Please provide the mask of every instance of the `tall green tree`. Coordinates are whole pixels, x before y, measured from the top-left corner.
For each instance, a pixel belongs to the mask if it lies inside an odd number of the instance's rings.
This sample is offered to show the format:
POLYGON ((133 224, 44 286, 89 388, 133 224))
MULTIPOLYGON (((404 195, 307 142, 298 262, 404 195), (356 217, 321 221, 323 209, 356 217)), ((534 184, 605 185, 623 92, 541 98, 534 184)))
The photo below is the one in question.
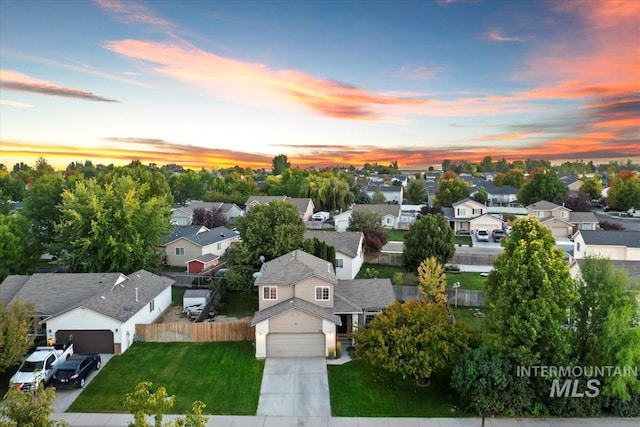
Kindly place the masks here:
POLYGON ((64 181, 57 175, 48 173, 37 177, 29 189, 24 201, 23 212, 32 224, 32 229, 37 240, 43 248, 47 248, 54 240, 55 233, 54 226, 60 217, 60 213, 58 205, 62 199, 62 193, 64 189, 64 181))
POLYGON ((266 204, 253 206, 244 216, 237 219, 235 223, 242 238, 242 242, 237 245, 228 255, 229 270, 224 277, 232 288, 243 290, 251 290, 253 285, 253 273, 258 271, 262 261, 266 262, 303 246, 305 228, 297 209, 292 203, 274 200, 266 204))
POLYGON ((411 179, 407 185, 406 196, 409 203, 413 204, 417 204, 426 203, 428 195, 425 185, 425 181, 421 179, 411 179))
POLYGON ((474 194, 473 199, 475 201, 482 204, 487 205, 487 204, 489 200, 489 196, 485 188, 484 187, 480 187, 476 193, 474 194))
POLYGON ((94 179, 78 183, 73 189, 65 191, 62 196, 60 221, 56 224, 57 240, 55 244, 58 253, 62 255, 64 263, 74 272, 110 272, 119 271, 128 273, 141 269, 155 270, 159 265, 161 254, 159 250, 162 239, 170 230, 170 204, 167 197, 151 196, 147 184, 141 184, 129 176, 115 177, 108 183, 101 185, 94 179))
POLYGON ((607 194, 607 203, 609 207, 615 208, 621 210, 627 210, 633 207, 636 208, 640 207, 640 177, 638 174, 628 170, 623 170, 618 172, 612 181, 610 188, 607 194))
POLYGON ((386 196, 384 194, 379 187, 374 192, 372 198, 372 204, 386 204, 387 202, 386 196))
POLYGON ((503 186, 511 186, 518 189, 522 188, 525 183, 525 178, 524 174, 523 169, 517 168, 502 173, 498 173, 493 180, 493 184, 500 187, 503 186))
POLYGON ((358 344, 356 348, 356 358, 367 362, 376 367, 391 373, 399 374, 404 378, 411 377, 420 382, 428 380, 433 372, 455 362, 462 351, 468 348, 468 332, 458 323, 449 325, 447 308, 441 304, 425 303, 421 301, 407 301, 403 303, 395 302, 387 307, 383 313, 378 315, 364 328, 359 329, 354 336, 358 344))
POLYGON ((285 170, 289 168, 290 168, 290 161, 289 163, 288 158, 285 154, 281 154, 276 156, 275 156, 272 161, 272 171, 273 175, 279 175, 285 170))
POLYGON ((35 308, 29 304, 23 304, 19 301, 16 301, 8 307, 0 302, 0 350, 0 374, 8 368, 12 367, 22 360, 33 343, 33 333, 35 326, 35 320, 33 316, 35 312, 35 308))
MULTIPOLYGON (((625 270, 615 268, 609 259, 588 257, 580 263, 580 275, 577 280, 579 300, 575 308, 575 333, 577 357, 584 366, 640 366, 640 311, 637 288, 629 289, 631 282, 625 270)), ((604 378, 604 393, 628 400, 633 393, 640 393, 640 382, 634 376, 610 376, 604 378)))
POLYGON ((443 265, 447 263, 455 253, 455 237, 453 231, 448 222, 447 218, 442 215, 437 214, 423 216, 413 223, 410 227, 404 238, 403 256, 405 268, 409 271, 416 271, 421 262, 427 258, 434 257, 438 263, 443 265))
POLYGON ((0 214, 0 254, 0 283, 10 274, 26 274, 40 257, 41 253, 39 244, 32 233, 29 221, 22 214, 12 215, 6 215, 0 214))
POLYGON ((447 300, 446 288, 447 280, 443 265, 439 264, 435 257, 429 257, 421 262, 417 269, 418 283, 418 289, 423 299, 428 302, 432 302, 440 304, 446 304, 447 300))
POLYGON ((205 193, 205 183, 202 176, 196 173, 192 170, 188 170, 187 172, 171 176, 169 182, 174 201, 183 206, 188 200, 201 200, 205 193))
POLYGON ((601 199, 603 187, 601 181, 598 179, 586 179, 580 187, 579 191, 584 193, 588 195, 591 200, 597 200, 601 199))
POLYGON ((452 179, 445 179, 441 180, 435 194, 434 202, 439 206, 444 207, 451 207, 454 203, 469 197, 469 187, 465 182, 458 178, 454 178, 452 179))
POLYGON ((348 226, 347 231, 362 231, 366 228, 374 228, 381 227, 381 223, 382 219, 380 214, 376 212, 362 209, 363 210, 354 210, 351 215, 348 226))
POLYGON ((558 365, 566 361, 570 351, 570 342, 566 326, 570 310, 576 302, 576 292, 563 251, 555 247, 555 241, 550 230, 532 216, 515 221, 509 238, 504 241, 504 250, 494 263, 494 269, 489 273, 486 289, 486 300, 491 310, 488 316, 487 327, 492 336, 491 347, 497 355, 507 359, 518 365, 558 365))
POLYGON ((129 165, 115 168, 111 173, 103 174, 98 178, 98 182, 102 184, 108 184, 121 177, 127 176, 133 179, 139 185, 139 195, 144 202, 153 198, 159 199, 162 198, 167 200, 171 206, 173 202, 171 189, 164 171, 163 170, 144 165, 138 160, 134 160, 129 165))
POLYGON ((559 179, 554 171, 549 169, 543 169, 534 174, 533 178, 522 187, 518 194, 518 201, 525 206, 544 200, 551 202, 556 199, 565 196, 569 191, 568 187, 563 181, 559 179))

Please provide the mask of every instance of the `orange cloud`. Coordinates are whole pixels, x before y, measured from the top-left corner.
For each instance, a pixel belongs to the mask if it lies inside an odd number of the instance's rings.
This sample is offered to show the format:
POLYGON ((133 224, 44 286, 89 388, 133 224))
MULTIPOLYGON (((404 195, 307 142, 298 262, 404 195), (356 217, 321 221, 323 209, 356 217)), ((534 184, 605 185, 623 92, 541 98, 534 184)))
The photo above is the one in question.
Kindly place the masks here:
POLYGON ((158 64, 155 71, 185 82, 202 87, 235 102, 252 105, 286 107, 295 104, 302 104, 317 112, 332 118, 366 120, 379 120, 384 114, 392 114, 395 106, 413 106, 425 104, 425 100, 388 96, 372 93, 365 90, 333 81, 318 79, 300 72, 289 70, 270 70, 264 65, 244 62, 222 57, 191 46, 186 47, 170 43, 161 43, 133 40, 107 42, 105 48, 122 55, 158 64))
POLYGON ((168 21, 157 17, 147 8, 144 5, 131 2, 127 2, 120 0, 94 0, 95 3, 102 8, 111 12, 118 16, 124 23, 145 24, 170 28, 173 25, 168 21))

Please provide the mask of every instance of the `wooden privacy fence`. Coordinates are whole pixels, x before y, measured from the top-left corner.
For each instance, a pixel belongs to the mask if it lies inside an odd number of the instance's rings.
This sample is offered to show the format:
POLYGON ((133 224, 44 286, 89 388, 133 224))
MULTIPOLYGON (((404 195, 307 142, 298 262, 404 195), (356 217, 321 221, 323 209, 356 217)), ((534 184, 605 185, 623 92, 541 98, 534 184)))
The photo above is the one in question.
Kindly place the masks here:
MULTIPOLYGON (((484 306, 485 295, 484 291, 472 290, 466 290, 458 289, 457 296, 457 305, 462 306, 484 306)), ((410 300, 417 300, 421 298, 417 287, 411 286, 393 286, 394 293, 397 300, 403 301, 410 300)), ((453 306, 456 302, 455 292, 454 289, 446 289, 449 304, 453 306)))
POLYGON ((231 341, 253 341, 255 338, 255 327, 251 325, 251 319, 247 319, 230 322, 175 323, 136 324, 136 339, 145 342, 208 342, 231 341))

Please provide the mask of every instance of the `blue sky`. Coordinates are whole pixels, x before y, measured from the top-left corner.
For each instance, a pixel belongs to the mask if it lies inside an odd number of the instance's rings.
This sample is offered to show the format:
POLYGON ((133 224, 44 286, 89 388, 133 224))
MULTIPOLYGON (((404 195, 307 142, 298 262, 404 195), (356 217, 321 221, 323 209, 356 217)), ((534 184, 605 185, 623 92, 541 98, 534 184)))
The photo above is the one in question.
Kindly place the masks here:
POLYGON ((19 161, 32 163, 40 154, 58 167, 87 159, 100 163, 125 163, 131 160, 209 168, 233 166, 269 167, 273 156, 286 153, 294 166, 361 165, 366 162, 388 163, 396 159, 402 167, 426 167, 446 159, 478 161, 488 154, 495 159, 595 160, 640 158, 640 2, 620 0, 532 1, 447 0, 443 1, 174 1, 129 2, 110 0, 82 1, 34 1, 0 0, 0 162, 9 165, 19 161))

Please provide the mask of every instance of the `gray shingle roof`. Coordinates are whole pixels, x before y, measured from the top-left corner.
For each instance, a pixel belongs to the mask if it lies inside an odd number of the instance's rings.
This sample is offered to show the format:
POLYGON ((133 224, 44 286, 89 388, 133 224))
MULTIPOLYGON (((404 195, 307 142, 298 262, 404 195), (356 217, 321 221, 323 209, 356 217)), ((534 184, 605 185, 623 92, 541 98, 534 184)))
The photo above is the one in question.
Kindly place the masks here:
POLYGON ((254 285, 294 285, 304 279, 315 276, 334 284, 337 282, 335 272, 332 264, 322 259, 309 254, 301 250, 297 250, 281 256, 263 264, 260 271, 260 275, 256 280, 254 285))
POLYGON ((292 298, 255 313, 251 324, 254 325, 260 322, 293 309, 297 309, 314 316, 322 318, 335 323, 339 326, 342 324, 339 316, 333 314, 330 309, 324 308, 308 302, 299 298, 292 298))
POLYGON ((335 294, 339 295, 345 299, 350 303, 358 306, 365 310, 381 310, 396 300, 391 283, 390 279, 355 279, 353 280, 339 280, 335 288, 335 294))
POLYGON ((334 294, 334 306, 332 310, 334 314, 357 313, 363 313, 363 308, 345 298, 338 294, 334 294))
MULTIPOLYGON (((541 200, 526 207, 527 209, 538 210, 545 210, 543 211, 553 210, 561 207, 561 206, 551 202, 545 200, 541 200)), ((569 211, 571 209, 565 208, 569 211)))
POLYGON ((172 279, 156 275, 145 270, 140 270, 126 277, 120 273, 37 273, 29 276, 22 286, 12 299, 33 304, 37 314, 48 317, 58 315, 81 306, 122 321, 134 314, 147 304, 163 290, 174 283, 172 279), (136 301, 135 288, 138 287, 138 301, 136 301), (115 284, 121 279, 121 284, 115 284))
POLYGON ((338 251, 353 258, 357 256, 363 236, 361 232, 342 232, 316 231, 306 231, 304 235, 305 239, 311 239, 316 238, 321 241, 326 243, 328 245, 335 247, 336 251, 338 251))
POLYGON ((30 276, 22 275, 9 275, 0 285, 0 304, 8 305, 9 303, 28 280, 29 280, 30 276))
POLYGON ((192 259, 186 262, 197 261, 199 261, 203 263, 206 263, 218 258, 220 256, 209 253, 200 256, 196 258, 192 259))
POLYGON ((206 229, 206 227, 200 226, 175 226, 175 227, 171 234, 163 238, 163 245, 165 246, 170 243, 181 238, 183 238, 199 246, 205 246, 231 238, 237 237, 239 234, 231 230, 226 227, 220 226, 207 231, 197 233, 202 228, 206 229))
POLYGON ((379 190, 384 193, 385 192, 399 192, 402 190, 402 186, 390 185, 384 185, 370 184, 365 187, 365 191, 372 192, 376 192, 374 191, 379 190))
POLYGON ((373 211, 379 213, 383 217, 389 215, 396 217, 400 217, 401 206, 393 204, 355 204, 352 208, 353 212, 360 211, 373 211))
POLYGON ((598 220, 593 212, 570 212, 569 219, 570 223, 597 223, 598 220))
POLYGON ((633 247, 637 248, 640 247, 640 231, 629 231, 607 230, 581 230, 580 232, 586 244, 591 245, 601 245, 620 246, 633 247))

